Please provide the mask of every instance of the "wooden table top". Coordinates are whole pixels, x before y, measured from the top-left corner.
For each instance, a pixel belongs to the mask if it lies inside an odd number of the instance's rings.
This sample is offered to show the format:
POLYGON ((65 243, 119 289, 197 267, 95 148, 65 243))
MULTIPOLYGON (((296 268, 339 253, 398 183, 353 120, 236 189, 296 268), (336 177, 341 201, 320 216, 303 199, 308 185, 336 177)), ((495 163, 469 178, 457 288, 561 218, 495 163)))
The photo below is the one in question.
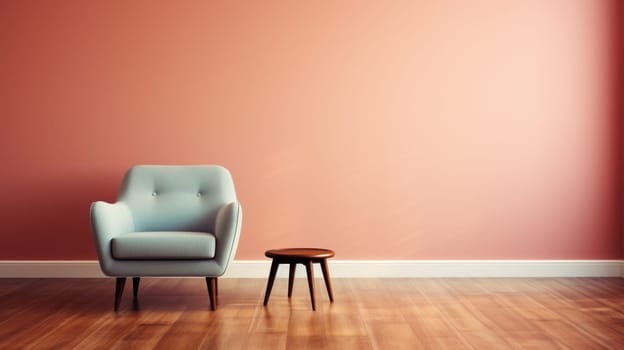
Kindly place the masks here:
POLYGON ((279 257, 306 258, 329 258, 334 256, 335 252, 331 250, 327 249, 317 248, 287 248, 283 249, 274 249, 265 251, 265 256, 272 258, 279 257))

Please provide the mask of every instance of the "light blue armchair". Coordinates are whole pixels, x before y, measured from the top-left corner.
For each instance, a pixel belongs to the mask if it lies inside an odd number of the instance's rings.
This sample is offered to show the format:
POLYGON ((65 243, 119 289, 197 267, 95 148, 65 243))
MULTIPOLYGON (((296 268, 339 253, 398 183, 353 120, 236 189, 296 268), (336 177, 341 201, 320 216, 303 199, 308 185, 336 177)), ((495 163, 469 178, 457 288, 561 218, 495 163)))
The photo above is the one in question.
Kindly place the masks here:
POLYGON ((99 200, 91 205, 91 225, 101 269, 106 275, 117 277, 115 294, 114 311, 118 310, 125 283, 126 277, 133 276, 133 296, 136 303, 140 276, 204 276, 206 280, 212 310, 216 309, 218 301, 218 277, 223 275, 235 254, 239 239, 242 219, 242 209, 237 199, 231 174, 224 167, 211 165, 182 166, 145 165, 132 167, 126 174, 116 203, 110 204, 99 200))

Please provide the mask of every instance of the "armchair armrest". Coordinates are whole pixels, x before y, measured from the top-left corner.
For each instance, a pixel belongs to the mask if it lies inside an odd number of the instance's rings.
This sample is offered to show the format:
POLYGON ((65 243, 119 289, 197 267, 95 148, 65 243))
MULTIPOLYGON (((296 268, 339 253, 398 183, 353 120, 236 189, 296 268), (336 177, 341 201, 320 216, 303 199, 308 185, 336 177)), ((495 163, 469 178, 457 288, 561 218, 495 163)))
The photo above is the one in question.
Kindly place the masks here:
POLYGON ((216 245, 216 254, 215 258, 223 270, 223 273, 235 255, 240 235, 242 219, 242 208, 239 202, 231 202, 221 206, 217 213, 215 227, 216 245))
POLYGON ((107 267, 112 261, 112 257, 110 249, 110 240, 117 235, 134 231, 134 224, 131 212, 127 205, 122 202, 117 202, 112 204, 101 201, 93 202, 90 209, 91 225, 94 240, 101 267, 104 273, 107 274, 107 267))

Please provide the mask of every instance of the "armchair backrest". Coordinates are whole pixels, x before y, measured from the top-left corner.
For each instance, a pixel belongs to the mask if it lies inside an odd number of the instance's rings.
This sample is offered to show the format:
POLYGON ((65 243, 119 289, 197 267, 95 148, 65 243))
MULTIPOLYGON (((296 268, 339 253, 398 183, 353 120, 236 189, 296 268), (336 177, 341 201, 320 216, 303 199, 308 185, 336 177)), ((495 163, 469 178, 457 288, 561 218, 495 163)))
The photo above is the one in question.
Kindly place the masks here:
POLYGON ((117 200, 126 203, 132 213, 135 231, 184 231, 215 232, 215 222, 218 209, 225 204, 237 201, 233 180, 228 170, 223 167, 214 165, 181 166, 159 165, 142 165, 131 168, 126 174, 117 200))

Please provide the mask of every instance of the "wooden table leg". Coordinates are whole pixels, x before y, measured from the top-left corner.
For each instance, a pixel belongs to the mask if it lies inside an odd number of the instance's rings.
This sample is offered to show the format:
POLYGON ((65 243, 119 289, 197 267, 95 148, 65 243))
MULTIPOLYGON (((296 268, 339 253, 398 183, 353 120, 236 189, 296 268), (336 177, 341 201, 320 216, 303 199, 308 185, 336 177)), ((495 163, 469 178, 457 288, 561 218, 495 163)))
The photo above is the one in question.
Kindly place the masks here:
POLYGON ((296 263, 290 263, 289 277, 288 292, 288 297, 290 298, 292 295, 293 285, 296 268, 296 263))
POLYGON ((279 263, 275 257, 272 261, 270 273, 265 294, 264 301, 264 306, 266 306, 268 302, 273 285, 276 274, 279 264, 279 263))
POLYGON ((324 279, 327 291, 331 302, 333 302, 334 301, 332 289, 331 282, 327 260, 328 259, 323 259, 321 262, 321 266, 324 279))
POLYGON ((312 262, 311 260, 307 260, 305 263, 306 270, 307 274, 309 289, 310 293, 312 306, 313 310, 315 310, 315 306, 314 287, 314 276, 312 262))

